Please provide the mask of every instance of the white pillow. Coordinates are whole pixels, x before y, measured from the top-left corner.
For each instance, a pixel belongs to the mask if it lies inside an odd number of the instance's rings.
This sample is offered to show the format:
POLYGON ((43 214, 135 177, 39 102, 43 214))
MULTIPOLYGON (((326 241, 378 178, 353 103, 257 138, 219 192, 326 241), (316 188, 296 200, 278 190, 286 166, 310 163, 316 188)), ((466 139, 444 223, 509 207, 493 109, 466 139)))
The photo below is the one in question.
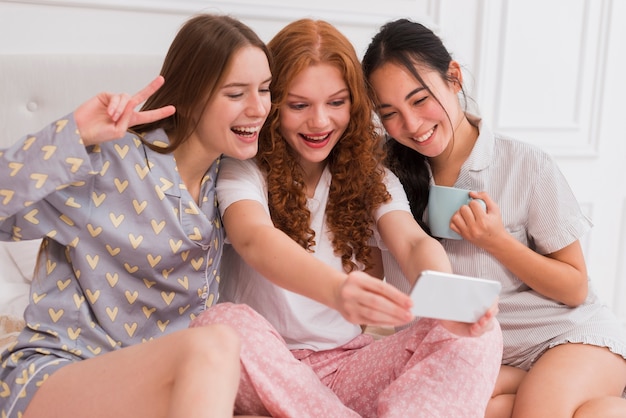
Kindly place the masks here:
POLYGON ((21 318, 29 299, 29 289, 35 266, 38 251, 41 240, 30 240, 32 241, 8 242, 0 242, 0 315, 9 315, 21 318))

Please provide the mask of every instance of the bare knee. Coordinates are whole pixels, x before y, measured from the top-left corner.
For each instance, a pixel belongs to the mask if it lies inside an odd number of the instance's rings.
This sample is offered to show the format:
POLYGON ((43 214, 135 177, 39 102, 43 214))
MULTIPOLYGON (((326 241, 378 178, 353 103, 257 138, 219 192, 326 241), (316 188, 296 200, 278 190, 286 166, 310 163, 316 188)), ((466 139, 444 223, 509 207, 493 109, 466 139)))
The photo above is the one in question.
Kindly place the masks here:
POLYGON ((220 324, 211 324, 192 328, 187 330, 186 335, 181 339, 182 349, 182 355, 186 357, 196 358, 204 358, 210 362, 219 361, 226 358, 234 358, 238 359, 241 346, 240 339, 236 331, 228 325, 220 324))
POLYGON ((493 393, 486 410, 485 418, 511 418, 514 404, 518 387, 527 373, 523 370, 512 366, 502 365, 497 378, 493 393))
POLYGON ((527 372, 514 366, 501 365, 494 389, 493 396, 505 394, 516 394, 519 387, 527 372))
POLYGON ((492 397, 488 403, 485 415, 485 418, 510 418, 512 415, 513 407, 515 399, 515 394, 503 394, 492 397))
POLYGON ((586 402, 577 409, 574 415, 574 418, 595 418, 599 417, 606 418, 618 418, 626 416, 626 399, 618 397, 603 397, 590 400, 586 402))

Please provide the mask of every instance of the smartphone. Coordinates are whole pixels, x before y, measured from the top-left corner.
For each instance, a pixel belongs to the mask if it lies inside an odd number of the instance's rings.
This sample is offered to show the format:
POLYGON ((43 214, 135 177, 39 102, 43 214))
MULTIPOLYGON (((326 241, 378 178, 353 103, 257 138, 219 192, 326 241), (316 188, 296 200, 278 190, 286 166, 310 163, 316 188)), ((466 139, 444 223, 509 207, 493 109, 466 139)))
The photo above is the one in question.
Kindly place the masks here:
POLYGON ((495 302, 501 290, 501 283, 494 280, 428 270, 424 270, 419 276, 410 293, 413 302, 412 311, 416 317, 425 317, 471 323, 476 322, 495 302))

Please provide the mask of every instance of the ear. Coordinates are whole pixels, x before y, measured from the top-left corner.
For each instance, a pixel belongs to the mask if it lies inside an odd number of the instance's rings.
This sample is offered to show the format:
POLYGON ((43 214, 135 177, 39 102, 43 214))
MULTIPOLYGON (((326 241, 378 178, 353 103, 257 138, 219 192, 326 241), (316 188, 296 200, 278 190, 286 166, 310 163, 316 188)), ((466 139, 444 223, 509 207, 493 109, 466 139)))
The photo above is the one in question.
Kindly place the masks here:
POLYGON ((461 90, 463 83, 463 75, 460 64, 456 60, 452 60, 449 65, 448 74, 449 79, 452 80, 451 82, 454 86, 457 93, 461 90))

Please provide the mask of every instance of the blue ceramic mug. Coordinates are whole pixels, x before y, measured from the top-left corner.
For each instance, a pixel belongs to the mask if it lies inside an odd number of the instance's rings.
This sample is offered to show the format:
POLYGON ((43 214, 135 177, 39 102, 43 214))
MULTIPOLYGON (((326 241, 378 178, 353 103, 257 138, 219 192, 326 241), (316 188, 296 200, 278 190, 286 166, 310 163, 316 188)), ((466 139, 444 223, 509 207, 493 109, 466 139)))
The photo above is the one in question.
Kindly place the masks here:
POLYGON ((429 193, 428 212, 428 222, 432 235, 436 237, 459 240, 463 238, 460 235, 450 229, 450 222, 451 218, 463 205, 467 205, 470 201, 475 200, 482 203, 483 208, 486 208, 485 202, 480 199, 474 199, 469 196, 470 190, 444 186, 435 185, 431 185, 429 193))

